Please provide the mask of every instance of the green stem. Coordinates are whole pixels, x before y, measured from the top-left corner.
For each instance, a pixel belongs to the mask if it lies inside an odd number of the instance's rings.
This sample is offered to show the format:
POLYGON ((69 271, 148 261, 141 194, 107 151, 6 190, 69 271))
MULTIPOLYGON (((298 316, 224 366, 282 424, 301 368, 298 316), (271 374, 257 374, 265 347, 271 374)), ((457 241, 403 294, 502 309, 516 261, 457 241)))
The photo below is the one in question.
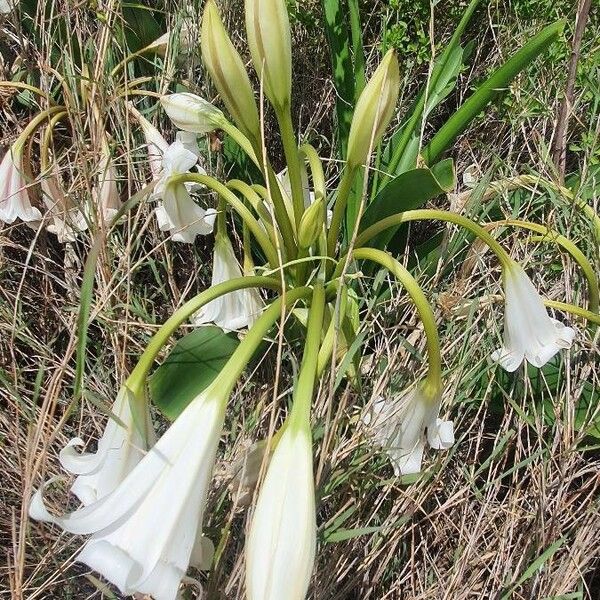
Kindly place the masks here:
POLYGON ((405 288, 416 307, 424 327, 427 341, 427 348, 429 368, 427 379, 432 386, 441 386, 441 354, 439 338, 433 310, 418 283, 406 268, 389 254, 381 250, 370 248, 359 248, 352 251, 353 258, 357 260, 369 260, 379 264, 392 273, 405 288))
POLYGON ((235 194, 219 181, 207 175, 191 173, 180 174, 169 178, 169 183, 175 184, 189 182, 194 182, 202 184, 214 191, 233 208, 247 225, 249 229, 261 247, 269 264, 274 268, 279 266, 279 262, 276 250, 270 241, 265 231, 257 220, 252 215, 251 211, 237 198, 235 194))
POLYGON ((21 147, 25 142, 42 123, 52 115, 58 112, 65 112, 66 108, 63 106, 55 106, 39 113, 32 119, 19 135, 13 144, 13 147, 21 147))
POLYGON ((351 167, 346 164, 338 190, 334 206, 331 223, 328 234, 328 253, 332 258, 335 254, 335 250, 339 235, 341 226, 344 216, 349 195, 351 191, 356 171, 356 167, 351 167))
POLYGON ((252 145, 248 139, 240 130, 227 120, 225 120, 221 125, 221 129, 231 137, 242 149, 258 168, 262 170, 262 166, 252 145))
POLYGON ((599 313, 600 293, 598 279, 593 267, 580 249, 571 240, 555 231, 550 229, 543 225, 520 220, 507 219, 488 224, 486 227, 497 227, 505 225, 519 227, 540 233, 544 237, 546 241, 554 242, 566 250, 580 266, 585 276, 588 283, 588 294, 589 310, 594 313, 599 313))
POLYGON ((580 307, 567 303, 549 300, 544 300, 544 304, 549 307, 553 308, 573 314, 581 317, 593 323, 600 325, 600 315, 594 313, 580 307))
POLYGON ((299 149, 301 156, 305 157, 308 161, 310 166, 315 196, 320 194, 326 201, 326 187, 324 173, 322 163, 315 148, 309 144, 303 144, 299 149))
POLYGON ((292 195, 292 202, 295 225, 297 229, 304 210, 304 198, 302 186, 301 168, 297 144, 292 122, 290 106, 286 106, 282 111, 276 111, 281 134, 288 171, 292 195))
MULTIPOLYGON (((144 385, 145 379, 159 352, 179 326, 198 310, 213 300, 231 292, 252 287, 263 287, 276 290, 281 290, 281 283, 277 280, 272 278, 259 276, 252 276, 233 279, 214 286, 195 296, 175 311, 153 336, 127 381, 127 387, 133 391, 138 390, 144 385)), ((289 291, 286 296, 290 295, 289 291)))
POLYGON ((490 247, 490 248, 497 256, 502 266, 507 267, 512 263, 512 260, 502 246, 484 228, 473 221, 461 215, 447 211, 431 209, 421 209, 399 213, 383 219, 364 230, 356 239, 356 247, 360 247, 365 245, 374 237, 386 229, 400 225, 400 224, 418 220, 439 220, 452 223, 461 226, 474 234, 490 247))
MULTIPOLYGON (((224 386, 229 389, 228 395, 233 388, 237 380, 254 354, 256 349, 275 322, 281 317, 283 296, 274 300, 253 325, 221 371, 223 379, 219 376, 219 387, 224 386)), ((312 289, 306 286, 285 291, 285 305, 289 306, 300 299, 308 297, 312 289)))
POLYGON ((290 417, 290 426, 302 426, 307 424, 309 420, 317 371, 318 359, 325 305, 325 292, 322 284, 318 283, 314 287, 308 320, 306 338, 303 356, 297 383, 295 387, 293 405, 290 417))

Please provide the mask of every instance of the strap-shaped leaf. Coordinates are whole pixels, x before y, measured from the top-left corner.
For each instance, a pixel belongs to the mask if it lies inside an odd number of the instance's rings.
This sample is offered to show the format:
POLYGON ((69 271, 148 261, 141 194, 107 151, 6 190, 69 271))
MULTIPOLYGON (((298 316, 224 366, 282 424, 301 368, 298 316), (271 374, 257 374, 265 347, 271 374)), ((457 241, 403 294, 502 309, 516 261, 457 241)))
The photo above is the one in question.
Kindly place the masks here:
POLYGON ((224 333, 219 327, 208 326, 199 328, 179 339, 163 363, 158 367, 149 380, 150 398, 167 418, 174 420, 194 398, 210 385, 238 346, 239 340, 233 335, 224 333))
POLYGON ((460 107, 448 120, 434 136, 425 148, 422 154, 426 162, 431 165, 455 140, 468 126, 475 117, 481 112, 483 108, 500 94, 506 91, 511 81, 537 57, 545 51, 553 42, 557 40, 564 27, 564 20, 560 20, 546 27, 534 37, 486 80, 460 107))
MULTIPOLYGON (((416 209, 428 201, 454 188, 455 182, 455 176, 453 162, 450 158, 435 165, 431 168, 419 168, 408 171, 399 175, 390 181, 378 194, 368 207, 361 221, 361 232, 382 219, 404 211, 416 209)), ((384 249, 396 232, 398 228, 390 228, 377 236, 369 242, 369 246, 384 249)))

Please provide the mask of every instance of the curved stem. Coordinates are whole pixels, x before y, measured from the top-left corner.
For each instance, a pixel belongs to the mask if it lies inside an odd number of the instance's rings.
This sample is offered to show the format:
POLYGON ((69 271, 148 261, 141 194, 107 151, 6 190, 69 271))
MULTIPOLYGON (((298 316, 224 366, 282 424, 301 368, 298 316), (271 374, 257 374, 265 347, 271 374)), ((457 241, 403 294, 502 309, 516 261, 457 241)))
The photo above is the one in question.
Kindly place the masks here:
POLYGON ((17 146, 22 145, 33 132, 46 120, 52 115, 58 112, 65 112, 66 108, 63 106, 55 106, 39 113, 31 120, 19 135, 13 144, 13 146, 17 146))
POLYGON ((600 325, 600 315, 574 305, 557 301, 548 300, 544 300, 544 304, 549 307, 553 308, 573 314, 583 318, 595 324, 600 325))
POLYGON ((308 297, 312 289, 306 286, 285 291, 285 297, 276 298, 255 322, 223 368, 218 380, 219 389, 223 385, 228 391, 228 396, 237 380, 254 354, 256 349, 277 319, 281 317, 283 305, 288 306, 303 298, 308 297), (226 380, 224 382, 221 376, 226 380))
POLYGON ((543 225, 520 220, 507 219, 487 224, 485 228, 494 228, 505 225, 519 227, 540 233, 544 237, 544 241, 554 242, 566 250, 580 266, 588 282, 589 306, 590 311, 594 313, 599 313, 600 293, 598 278, 593 267, 578 246, 568 238, 549 228, 543 225))
POLYGON ((171 177, 168 182, 177 183, 194 182, 199 183, 211 189, 221 196, 238 214, 247 225, 249 229, 261 247, 269 263, 273 267, 277 267, 279 264, 277 253, 266 233, 259 223, 252 215, 249 209, 237 198, 233 192, 220 182, 212 177, 206 175, 191 173, 187 173, 171 177))
POLYGON ((49 103, 53 104, 53 101, 49 94, 45 92, 39 88, 25 83, 20 82, 4 81, 0 81, 0 88, 5 87, 28 90, 46 99, 49 103))
POLYGON ((386 229, 397 226, 403 223, 419 220, 439 220, 452 223, 458 225, 471 232, 487 244, 490 248, 497 256, 502 266, 506 266, 510 265, 512 261, 507 253, 504 249, 486 229, 473 221, 459 214, 447 211, 431 209, 421 209, 402 212, 383 219, 369 227, 358 236, 356 242, 356 247, 360 247, 366 244, 374 237, 386 229))
POLYGON ((173 313, 154 335, 151 339, 127 381, 127 385, 131 390, 139 389, 139 386, 143 386, 146 376, 159 352, 179 326, 198 310, 216 298, 237 290, 255 287, 263 287, 276 290, 281 290, 280 282, 273 278, 257 276, 251 276, 233 279, 214 286, 197 295, 188 301, 173 313))
POLYGON ((427 379, 428 383, 433 386, 441 386, 441 352, 438 332, 433 311, 428 301, 418 283, 408 270, 389 254, 381 250, 370 248, 357 248, 352 251, 352 258, 359 260, 370 260, 382 266, 392 273, 405 288, 416 307, 424 327, 427 341, 427 349, 429 368, 427 379))
POLYGON ((326 203, 326 187, 324 173, 322 163, 315 148, 309 144, 303 144, 299 149, 300 155, 307 159, 310 167, 313 182, 313 186, 316 196, 320 194, 326 203))

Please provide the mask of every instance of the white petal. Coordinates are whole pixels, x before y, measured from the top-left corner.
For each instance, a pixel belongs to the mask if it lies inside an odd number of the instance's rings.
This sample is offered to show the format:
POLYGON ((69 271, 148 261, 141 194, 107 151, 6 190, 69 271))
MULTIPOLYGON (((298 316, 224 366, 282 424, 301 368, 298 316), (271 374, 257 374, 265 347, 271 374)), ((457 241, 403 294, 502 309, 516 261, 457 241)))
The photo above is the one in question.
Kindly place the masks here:
POLYGON ((427 436, 428 442, 431 448, 440 450, 441 449, 448 449, 453 445, 455 440, 454 436, 453 421, 444 421, 436 417, 435 424, 427 428, 427 436))

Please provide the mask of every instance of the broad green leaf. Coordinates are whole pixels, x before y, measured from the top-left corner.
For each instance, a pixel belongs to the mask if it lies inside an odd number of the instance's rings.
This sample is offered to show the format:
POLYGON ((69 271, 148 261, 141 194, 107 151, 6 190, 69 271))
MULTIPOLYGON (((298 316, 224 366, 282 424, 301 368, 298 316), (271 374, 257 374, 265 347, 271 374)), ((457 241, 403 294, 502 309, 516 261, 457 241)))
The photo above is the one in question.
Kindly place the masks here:
POLYGON ((188 404, 212 382, 240 343, 234 335, 224 333, 219 327, 210 326, 197 328, 179 340, 164 361, 149 378, 149 389, 151 399, 166 417, 172 420, 176 419, 188 404))
POLYGON ((447 121, 435 135, 423 151, 423 157, 428 164, 432 163, 444 152, 478 115, 484 107, 507 89, 512 80, 538 56, 546 50, 553 42, 557 40, 564 27, 564 19, 546 27, 534 37, 486 80, 447 121))
MULTIPOLYGON (((426 202, 454 188, 455 178, 454 169, 452 160, 445 160, 436 165, 432 169, 426 168, 413 169, 399 175, 389 182, 378 194, 368 207, 361 221, 361 231, 380 220, 395 214, 420 207, 426 202)), ((393 237, 398 228, 390 228, 377 236, 368 243, 373 247, 384 248, 393 237)))

